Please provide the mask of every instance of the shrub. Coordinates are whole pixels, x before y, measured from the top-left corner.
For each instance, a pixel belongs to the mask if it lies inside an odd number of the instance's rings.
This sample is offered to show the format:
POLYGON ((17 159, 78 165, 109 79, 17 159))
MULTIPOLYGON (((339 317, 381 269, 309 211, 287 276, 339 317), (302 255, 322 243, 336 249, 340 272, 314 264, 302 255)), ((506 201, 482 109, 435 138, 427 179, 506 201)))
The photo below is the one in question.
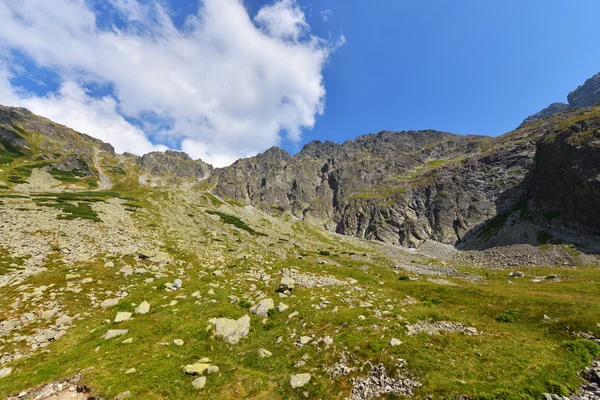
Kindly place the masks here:
POLYGON ((442 301, 440 298, 429 296, 425 296, 420 299, 422 300, 424 305, 427 306, 431 307, 431 306, 442 303, 442 301))
POLYGON ((330 251, 326 250, 322 250, 318 253, 323 256, 329 256, 331 255, 330 251))
POLYGON ((561 396, 569 396, 569 390, 562 384, 558 382, 554 381, 548 381, 546 384, 547 389, 548 393, 553 394, 555 394, 561 396))
POLYGON ((252 304, 249 300, 245 299, 243 299, 238 302, 238 304, 239 306, 244 309, 249 309, 252 305, 252 304))
POLYGON ((521 316, 521 311, 517 309, 513 309, 502 313, 498 315, 495 319, 496 321, 500 322, 509 323, 513 323, 517 321, 521 316))
POLYGON ((399 280, 404 281, 409 281, 410 279, 411 278, 407 275, 400 275, 399 278, 399 280))
POLYGON ((577 340, 566 341, 563 343, 567 350, 569 351, 579 358, 583 364, 587 365, 594 359, 600 356, 600 345, 599 345, 592 341, 584 339, 575 339, 577 340))

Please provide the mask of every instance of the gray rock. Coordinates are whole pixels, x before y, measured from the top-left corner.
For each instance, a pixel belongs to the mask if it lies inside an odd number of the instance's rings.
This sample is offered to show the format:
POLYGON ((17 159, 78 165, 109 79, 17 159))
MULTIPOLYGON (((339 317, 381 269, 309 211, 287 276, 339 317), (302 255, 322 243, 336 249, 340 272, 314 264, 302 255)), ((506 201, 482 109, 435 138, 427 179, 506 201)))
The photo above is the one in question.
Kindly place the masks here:
POLYGON ((291 291, 294 289, 295 285, 295 281, 292 277, 284 276, 281 280, 279 286, 278 291, 281 292, 291 291))
POLYGON ((101 302, 100 306, 104 309, 116 306, 119 302, 122 299, 118 298, 110 298, 112 299, 107 299, 101 302))
POLYGON ((272 356, 272 352, 269 351, 265 349, 261 348, 259 348, 258 351, 258 356, 261 358, 267 358, 272 356))
POLYGON ((182 346, 184 345, 184 341, 181 339, 174 339, 173 344, 177 346, 182 346))
POLYGON ((172 286, 175 289, 180 289, 182 286, 182 280, 180 279, 175 279, 172 286))
POLYGON ((600 101, 600 72, 589 79, 582 85, 570 93, 569 93, 568 97, 569 107, 574 108, 589 107, 600 101))
POLYGON ((143 301, 142 303, 135 308, 135 313, 138 314, 147 314, 150 310, 150 306, 148 302, 147 301, 143 301))
POLYGON ((265 317, 268 316, 269 309, 270 310, 275 308, 274 300, 269 298, 265 299, 262 299, 256 304, 250 308, 250 313, 265 317))
POLYGON ((116 317, 115 318, 114 323, 122 322, 126 321, 130 319, 132 315, 132 313, 128 312, 118 312, 116 317))
POLYGON ((200 390, 204 388, 206 383, 207 378, 203 376, 195 379, 192 383, 192 385, 195 389, 200 390))
POLYGON ((313 339, 312 337, 306 336, 302 336, 297 339, 297 344, 302 345, 302 346, 305 345, 309 344, 313 339))
POLYGON ((568 104, 560 102, 552 104, 546 108, 542 110, 537 113, 530 116, 523 121, 522 125, 525 124, 537 121, 546 117, 563 111, 569 108, 568 104))
POLYGON ((198 180, 205 178, 210 175, 213 168, 209 165, 200 160, 194 161, 188 154, 181 152, 168 150, 164 152, 154 152, 148 153, 138 159, 138 163, 141 165, 142 169, 152 174, 167 177, 172 176, 181 177, 192 177, 198 180))
POLYGON ((225 318, 214 318, 208 321, 215 327, 215 335, 223 338, 228 344, 237 344, 240 340, 248 335, 250 327, 250 316, 245 315, 237 320, 225 318))
POLYGON ((290 377, 290 386, 294 389, 302 387, 309 383, 311 379, 311 375, 307 373, 302 373, 304 374, 300 374, 292 375, 290 377))
POLYGON ((8 367, 3 367, 5 368, 0 369, 0 378, 2 378, 6 377, 12 373, 12 368, 8 367))
POLYGON ((211 365, 207 363, 196 363, 192 364, 189 364, 184 367, 184 371, 186 374, 193 375, 201 375, 208 370, 211 365))
POLYGON ((121 330, 108 330, 103 338, 107 340, 112 338, 124 335, 128 333, 128 330, 123 329, 121 330))

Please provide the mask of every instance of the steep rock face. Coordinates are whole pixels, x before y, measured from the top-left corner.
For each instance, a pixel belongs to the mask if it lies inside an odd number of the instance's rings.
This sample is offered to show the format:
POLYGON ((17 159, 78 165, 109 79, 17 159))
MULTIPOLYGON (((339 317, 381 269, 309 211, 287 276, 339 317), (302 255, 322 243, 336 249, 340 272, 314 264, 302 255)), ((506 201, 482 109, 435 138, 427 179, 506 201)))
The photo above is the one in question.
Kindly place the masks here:
POLYGON ((536 244, 536 233, 546 229, 552 215, 561 215, 552 230, 566 228, 594 235, 600 234, 600 151, 600 106, 583 109, 569 109, 534 124, 529 124, 498 138, 460 136, 434 131, 404 132, 384 132, 374 135, 367 135, 340 145, 330 142, 311 142, 295 157, 276 147, 255 157, 238 161, 229 167, 216 170, 211 178, 216 194, 275 213, 288 212, 300 219, 338 233, 412 247, 416 247, 426 239, 451 244, 485 247, 487 241, 500 245, 504 242, 518 243, 522 239, 536 244), (505 237, 493 239, 496 226, 507 219, 503 216, 511 216, 510 225, 517 229, 524 222, 534 233, 513 235, 504 230, 505 237))
POLYGON ((561 102, 551 104, 551 105, 539 112, 530 116, 523 121, 522 125, 536 121, 549 116, 569 109, 590 107, 600 101, 600 73, 598 73, 576 89, 568 94, 568 105, 561 102))
POLYGON ((589 107, 600 101, 600 72, 594 76, 586 81, 586 82, 568 95, 568 100, 570 108, 578 108, 589 107))
POLYGON ((539 142, 535 160, 536 164, 533 176, 533 195, 549 218, 557 218, 562 224, 577 229, 582 227, 593 235, 600 235, 600 107, 594 107, 591 112, 567 121, 559 128, 546 134, 539 142))
POLYGON ((535 144, 525 138, 530 132, 522 132, 496 140, 475 136, 461 136, 435 131, 414 132, 384 132, 374 135, 367 135, 343 144, 312 142, 294 157, 280 149, 274 148, 253 158, 239 161, 227 168, 216 170, 211 180, 216 185, 215 192, 224 197, 244 202, 274 213, 287 211, 301 219, 339 233, 413 247, 427 239, 453 244, 459 242, 471 231, 501 210, 514 205, 518 187, 532 167, 535 144), (515 190, 512 196, 502 196, 508 190, 515 190))
POLYGON ((137 160, 138 164, 145 170, 152 174, 156 175, 173 174, 178 177, 193 177, 199 180, 208 177, 212 170, 212 166, 200 160, 194 161, 188 154, 181 152, 168 150, 164 152, 152 152, 144 155, 137 160))
POLYGON ((536 121, 556 113, 563 111, 569 108, 568 104, 561 102, 557 102, 552 104, 546 108, 537 113, 530 116, 524 120, 522 124, 524 124, 536 121))

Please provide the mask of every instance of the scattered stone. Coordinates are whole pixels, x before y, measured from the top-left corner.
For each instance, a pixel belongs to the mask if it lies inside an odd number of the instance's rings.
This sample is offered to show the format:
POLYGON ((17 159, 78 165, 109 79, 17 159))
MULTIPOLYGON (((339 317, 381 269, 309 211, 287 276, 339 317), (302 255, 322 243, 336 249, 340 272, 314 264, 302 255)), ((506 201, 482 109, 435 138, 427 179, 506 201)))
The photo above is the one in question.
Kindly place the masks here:
POLYGON ((217 366, 211 365, 206 371, 206 372, 208 375, 212 374, 220 372, 219 371, 219 367, 217 366))
POLYGON ((184 345, 184 341, 181 339, 174 339, 173 344, 177 346, 182 346, 184 345))
POLYGON ((206 383, 206 377, 202 376, 197 378, 192 382, 192 386, 196 389, 199 390, 203 389, 206 383))
POLYGON ((299 315, 299 312, 297 311, 293 311, 295 312, 290 313, 288 317, 290 319, 291 319, 299 315))
POLYGON ((208 370, 208 369, 211 365, 207 363, 196 363, 192 364, 189 364, 184 367, 184 372, 189 375, 200 375, 204 374, 204 372, 208 370))
POLYGON ((298 345, 303 346, 308 344, 313 340, 312 337, 306 336, 302 336, 298 338, 297 343, 298 345))
POLYGON ((332 337, 328 336, 327 336, 323 338, 323 342, 328 346, 332 345, 334 343, 334 339, 332 337))
POLYGON ((473 336, 481 334, 476 328, 471 327, 467 327, 461 323, 456 322, 436 321, 429 320, 427 321, 420 321, 414 324, 409 324, 405 326, 405 328, 407 335, 412 336, 416 335, 420 333, 425 333, 431 335, 436 335, 442 332, 452 333, 454 332, 461 333, 468 336, 473 336))
POLYGON ((267 358, 272 356, 272 352, 269 351, 265 349, 261 348, 259 348, 258 351, 258 356, 261 358, 267 358))
POLYGON ((390 346, 394 347, 397 346, 401 345, 403 342, 396 338, 391 338, 389 342, 390 346))
POLYGON ((136 372, 136 368, 132 368, 128 369, 125 373, 126 374, 131 374, 136 372))
POLYGON ((371 374, 365 377, 352 379, 353 389, 351 394, 348 400, 361 400, 377 398, 385 394, 394 394, 409 397, 413 396, 413 389, 420 387, 421 385, 418 381, 410 377, 404 366, 406 361, 399 359, 397 364, 398 372, 396 379, 388 376, 385 366, 381 364, 375 366, 371 365, 371 374))
POLYGON ((286 311, 289 307, 289 306, 283 303, 279 303, 278 307, 277 305, 277 310, 278 312, 282 312, 286 311))
POLYGON ((305 386, 306 384, 310 382, 311 378, 311 375, 307 373, 302 373, 304 374, 300 374, 292 375, 290 377, 290 384, 293 389, 294 389, 305 386))
POLYGON ((8 367, 3 367, 5 368, 0 369, 0 378, 3 378, 9 376, 12 372, 12 368, 8 367))
POLYGON ((112 299, 107 299, 101 302, 100 306, 104 309, 109 308, 115 306, 119 303, 120 299, 121 298, 110 298, 112 299))
POLYGON ((215 328, 215 336, 221 336, 228 344, 237 344, 240 340, 248 335, 250 327, 250 316, 246 315, 236 320, 225 318, 215 318, 208 320, 215 328))
POLYGON ((275 307, 273 299, 267 298, 268 299, 263 299, 261 300, 256 304, 250 308, 250 313, 255 314, 263 317, 267 317, 268 315, 269 310, 274 309, 275 307))
POLYGON ((121 342, 124 344, 129 344, 133 342, 133 338, 129 338, 124 340, 121 342))
POLYGON ((118 312, 116 317, 114 321, 115 323, 122 322, 126 321, 130 319, 132 315, 132 313, 128 312, 118 312))
POLYGON ((172 286, 174 290, 180 289, 182 286, 182 280, 180 279, 175 279, 172 286))
POLYGON ((294 290, 295 284, 295 280, 292 278, 288 276, 284 276, 281 280, 279 286, 278 291, 281 292, 291 291, 294 290))
POLYGON ((123 330, 108 330, 105 335, 104 338, 105 339, 109 339, 127 334, 128 332, 128 330, 123 330))
POLYGON ((519 271, 514 271, 510 273, 509 272, 509 277, 525 277, 525 274, 519 271))
POLYGON ((148 313, 150 309, 150 305, 147 301, 143 301, 142 303, 135 308, 135 313, 138 314, 146 314, 148 313))

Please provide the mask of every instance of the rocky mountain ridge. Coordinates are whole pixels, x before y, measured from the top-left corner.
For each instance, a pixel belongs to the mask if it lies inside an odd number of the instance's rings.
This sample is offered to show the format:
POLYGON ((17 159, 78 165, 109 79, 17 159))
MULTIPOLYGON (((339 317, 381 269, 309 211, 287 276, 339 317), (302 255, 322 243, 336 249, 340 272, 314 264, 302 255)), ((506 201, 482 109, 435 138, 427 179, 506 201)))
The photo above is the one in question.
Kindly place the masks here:
POLYGON ((590 107, 599 102, 600 102, 600 73, 599 73, 590 78, 576 89, 567 95, 568 104, 561 102, 554 103, 537 113, 530 116, 523 121, 522 125, 539 120, 548 116, 565 110, 571 108, 583 108, 590 107))
POLYGON ((0 118, 1 144, 6 155, 29 152, 34 146, 44 167, 54 175, 74 174, 87 179, 91 186, 97 178, 104 189, 109 187, 106 171, 117 176, 129 170, 139 171, 141 183, 153 186, 204 182, 222 199, 244 205, 251 205, 276 216, 288 213, 297 218, 340 234, 409 247, 418 247, 428 239, 466 249, 482 249, 510 244, 542 244, 550 241, 570 243, 593 250, 594 236, 598 234, 598 186, 600 106, 583 109, 570 109, 524 126, 501 137, 465 136, 436 131, 382 132, 339 143, 312 141, 294 156, 276 147, 254 157, 237 161, 229 167, 215 169, 200 160, 193 161, 187 154, 173 151, 149 153, 141 157, 115 154, 111 145, 35 116, 26 110, 3 107, 0 118), (33 130, 48 138, 30 143, 18 133, 18 129, 33 130), (102 153, 103 165, 98 164, 102 153))
POLYGON ((595 175, 598 165, 597 158, 598 118, 599 106, 586 109, 565 111, 497 138, 474 136, 461 136, 432 131, 406 132, 383 132, 340 144, 312 142, 294 157, 275 147, 253 158, 239 160, 229 167, 215 170, 208 180, 215 185, 214 192, 224 198, 251 205, 272 213, 288 212, 296 217, 338 233, 417 248, 425 239, 471 248, 487 247, 489 242, 498 245, 520 243, 538 244, 544 241, 539 234, 570 242, 570 234, 562 228, 569 225, 574 231, 597 235, 595 224, 597 216, 593 206, 575 207, 581 203, 597 204, 595 175), (508 218, 513 212, 524 216, 502 232, 505 238, 494 240, 508 218), (526 236, 516 225, 522 224, 537 226, 538 231, 526 236), (560 186, 562 195, 568 197, 559 201, 551 190, 560 186), (577 155, 573 166, 568 159, 575 151, 577 155))

